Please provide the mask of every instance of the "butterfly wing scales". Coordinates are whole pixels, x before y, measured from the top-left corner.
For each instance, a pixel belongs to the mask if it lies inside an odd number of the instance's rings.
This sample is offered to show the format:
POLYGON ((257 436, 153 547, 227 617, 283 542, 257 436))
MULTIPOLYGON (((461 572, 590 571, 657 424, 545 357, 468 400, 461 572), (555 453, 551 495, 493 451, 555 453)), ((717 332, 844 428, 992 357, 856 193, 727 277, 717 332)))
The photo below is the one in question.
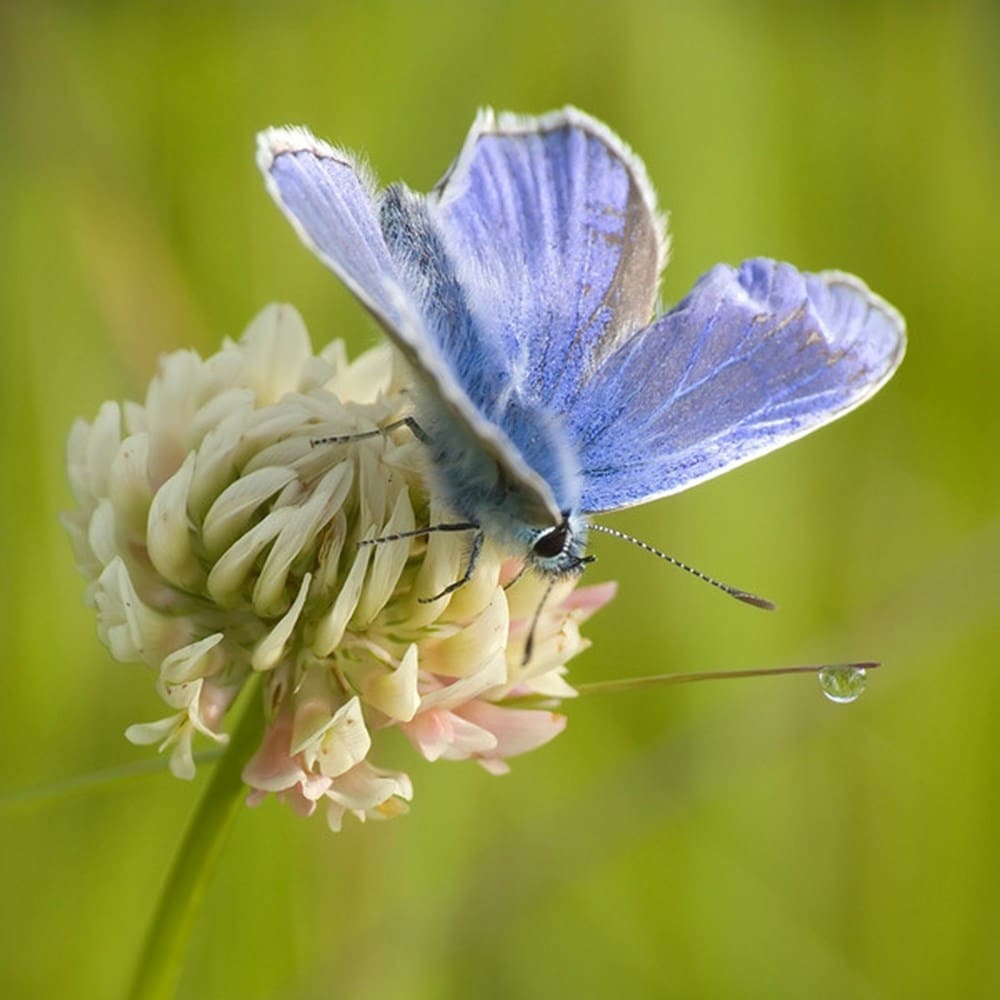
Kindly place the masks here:
POLYGON ((858 406, 890 378, 905 350, 905 327, 899 314, 855 277, 837 272, 806 274, 787 264, 756 258, 734 268, 720 264, 700 279, 686 299, 604 360, 568 417, 571 435, 579 451, 583 478, 582 510, 590 513, 625 507, 677 492, 786 444, 858 406))
MULTIPOLYGON (((374 181, 352 156, 317 139, 303 128, 269 129, 258 138, 258 162, 270 193, 302 240, 345 284, 380 323, 425 383, 431 386, 435 407, 453 421, 457 432, 488 455, 524 496, 526 512, 543 522, 559 523, 560 509, 545 478, 531 466, 508 435, 502 421, 491 418, 485 405, 491 391, 506 375, 506 357, 481 342, 470 324, 461 287, 450 281, 451 262, 441 257, 432 232, 420 233, 423 199, 400 189, 390 190, 391 198, 376 192, 374 181), (478 343, 473 365, 461 350, 478 343)), ((513 429, 531 424, 531 414, 515 407, 518 416, 513 429)))
POLYGON ((656 213, 655 198, 641 163, 607 127, 572 107, 536 119, 481 111, 457 160, 429 198, 429 207, 483 334, 501 346, 509 358, 513 387, 553 412, 564 413, 600 360, 650 319, 667 248, 663 223, 656 213))

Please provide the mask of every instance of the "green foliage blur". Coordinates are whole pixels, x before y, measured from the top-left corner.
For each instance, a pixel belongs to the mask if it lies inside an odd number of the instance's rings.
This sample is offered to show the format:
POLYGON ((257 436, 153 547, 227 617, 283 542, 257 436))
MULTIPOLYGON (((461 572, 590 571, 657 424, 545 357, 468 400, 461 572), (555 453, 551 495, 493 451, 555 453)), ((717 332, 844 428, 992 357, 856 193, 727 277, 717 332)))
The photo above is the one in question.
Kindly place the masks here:
POLYGON ((49 3, 0 6, 0 634, 3 640, 0 795, 0 993, 6 997, 121 996, 167 868, 211 767, 189 786, 156 767, 143 776, 73 786, 66 781, 153 756, 124 742, 125 726, 163 714, 146 669, 114 662, 99 642, 57 513, 71 504, 63 466, 64 439, 74 417, 92 418, 103 399, 141 396, 161 352, 191 346, 207 355, 272 299, 295 303, 318 344, 340 335, 358 350, 379 336, 360 308, 299 244, 264 192, 251 155, 257 129, 293 121, 367 155, 381 177, 428 189, 454 156, 479 104, 533 113, 572 102, 606 121, 644 158, 674 232, 663 297, 674 302, 711 264, 760 254, 856 272, 907 316, 911 350, 898 376, 871 404, 803 442, 680 496, 607 520, 725 579, 776 599, 781 610, 769 615, 738 604, 611 538, 596 538, 593 579, 619 579, 621 596, 587 627, 594 647, 573 664, 572 680, 869 658, 885 661, 853 706, 830 705, 809 676, 735 681, 579 699, 563 736, 495 779, 472 764, 426 764, 399 749, 417 789, 410 816, 333 833, 274 802, 240 816, 201 915, 180 995, 187 998, 748 997, 1000 997, 1000 740, 997 723, 1000 635, 1000 333, 994 296, 1000 289, 1000 21, 988 2, 747 3, 535 2, 49 3))

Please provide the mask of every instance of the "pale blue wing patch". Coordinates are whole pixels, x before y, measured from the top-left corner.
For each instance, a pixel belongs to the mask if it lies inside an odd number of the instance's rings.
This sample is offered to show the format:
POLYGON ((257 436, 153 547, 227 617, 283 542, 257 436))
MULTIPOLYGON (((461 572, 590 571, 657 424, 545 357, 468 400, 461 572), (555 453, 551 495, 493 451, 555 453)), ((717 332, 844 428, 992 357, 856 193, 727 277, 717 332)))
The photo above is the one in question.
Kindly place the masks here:
POLYGON ((464 448, 484 459, 476 464, 471 489, 486 490, 483 478, 501 473, 504 481, 518 489, 522 514, 542 524, 559 523, 562 511, 549 485, 553 482, 574 505, 579 494, 566 439, 548 440, 555 431, 547 419, 540 422, 551 434, 521 433, 520 428, 537 425, 525 400, 507 400, 493 394, 509 380, 506 356, 494 350, 473 330, 462 290, 427 221, 422 198, 397 187, 379 194, 370 175, 352 156, 315 138, 306 128, 268 129, 258 137, 258 162, 270 193, 305 244, 337 275, 377 319, 429 389, 424 396, 430 422, 452 452, 464 448), (520 436, 526 456, 513 439, 520 436))
POLYGON ((901 315, 855 277, 837 272, 804 275, 789 264, 755 258, 735 268, 720 264, 704 275, 681 303, 603 361, 567 418, 570 434, 578 450, 583 477, 582 510, 594 513, 628 506, 680 491, 790 442, 858 406, 880 388, 900 364, 905 348, 905 328, 901 315))
POLYGON ((317 139, 305 128, 271 128, 258 135, 257 160, 268 190, 303 242, 332 270, 390 333, 408 323, 406 296, 395 264, 391 258, 379 226, 374 178, 352 155, 317 139))
POLYGON ((480 112, 457 160, 427 201, 429 210, 466 293, 482 339, 506 355, 513 387, 554 412, 565 412, 602 358, 650 320, 659 278, 667 253, 665 231, 643 165, 608 128, 578 110, 569 108, 537 118, 480 112))

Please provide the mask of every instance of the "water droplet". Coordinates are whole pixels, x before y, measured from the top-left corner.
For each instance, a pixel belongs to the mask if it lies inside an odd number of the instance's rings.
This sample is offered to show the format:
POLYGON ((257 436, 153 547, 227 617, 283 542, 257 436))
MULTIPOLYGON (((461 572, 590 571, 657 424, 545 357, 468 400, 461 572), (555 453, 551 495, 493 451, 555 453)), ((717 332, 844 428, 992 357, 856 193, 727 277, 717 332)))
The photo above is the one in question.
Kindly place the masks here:
POLYGON ((829 666, 819 670, 818 679, 824 695, 830 700, 836 703, 850 703, 856 700, 865 690, 867 673, 863 667, 849 666, 829 666))

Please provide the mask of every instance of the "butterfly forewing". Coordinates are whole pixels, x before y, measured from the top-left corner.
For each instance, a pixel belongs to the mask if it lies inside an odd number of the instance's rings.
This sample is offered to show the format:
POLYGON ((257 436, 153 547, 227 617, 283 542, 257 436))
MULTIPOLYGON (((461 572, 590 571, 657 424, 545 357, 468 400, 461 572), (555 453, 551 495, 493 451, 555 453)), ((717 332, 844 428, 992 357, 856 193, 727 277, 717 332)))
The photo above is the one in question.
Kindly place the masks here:
POLYGON ((573 108, 538 118, 480 113, 459 157, 428 202, 468 296, 482 336, 506 352, 512 388, 556 413, 568 408, 594 367, 623 340, 650 320, 667 246, 652 190, 640 161, 606 127, 573 108))
MULTIPOLYGON (((258 161, 270 193, 302 239, 375 316, 430 390, 426 397, 433 412, 427 415, 440 426, 452 426, 456 437, 482 453, 502 472, 505 481, 518 487, 523 511, 543 524, 557 524, 562 517, 546 475, 532 467, 498 421, 487 416, 469 393, 491 393, 507 370, 491 367, 507 360, 484 349, 470 325, 462 289, 449 282, 451 263, 440 256, 416 223, 427 218, 421 196, 395 197, 399 212, 386 208, 372 181, 351 156, 316 139, 304 128, 269 129, 259 136, 258 161), (447 287, 453 294, 444 299, 431 293, 447 287), (471 361, 456 348, 459 344, 472 353, 471 361), (398 230, 411 226, 410 239, 398 230), (423 260, 428 273, 418 277, 423 260), (384 224, 393 238, 387 244, 384 224)), ((531 422, 522 415, 513 428, 531 422)))

